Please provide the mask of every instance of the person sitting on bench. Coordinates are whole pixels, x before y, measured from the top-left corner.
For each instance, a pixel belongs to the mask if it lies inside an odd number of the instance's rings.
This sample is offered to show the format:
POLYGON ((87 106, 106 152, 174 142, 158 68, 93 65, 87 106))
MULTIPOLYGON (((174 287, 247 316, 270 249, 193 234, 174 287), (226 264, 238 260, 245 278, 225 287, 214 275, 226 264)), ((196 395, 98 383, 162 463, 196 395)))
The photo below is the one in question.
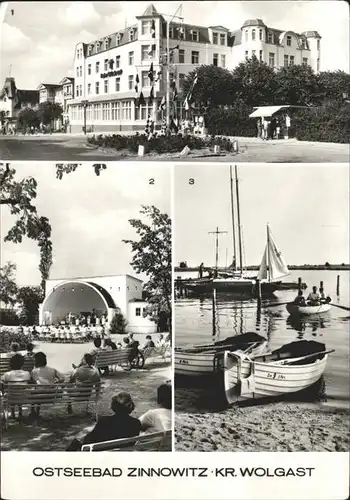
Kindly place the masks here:
MULTIPOLYGON (((99 352, 102 350, 101 344, 102 346, 102 342, 100 337, 96 337, 93 342, 94 344, 94 348, 88 353, 92 356, 93 360, 93 364, 94 364, 98 353, 99 352)), ((72 364, 72 367, 75 369, 85 365, 84 355, 78 366, 74 364, 72 364)))
POLYGON ((127 438, 139 435, 141 430, 141 424, 138 419, 130 416, 135 407, 134 403, 129 393, 121 392, 112 398, 111 403, 111 408, 114 414, 111 416, 101 416, 93 429, 81 441, 75 438, 66 451, 80 451, 82 445, 120 439, 127 438))
MULTIPOLYGON (((16 354, 10 358, 10 370, 4 373, 4 374, 1 378, 1 392, 4 392, 5 389, 4 384, 14 385, 30 383, 32 381, 30 373, 27 371, 22 369, 24 364, 25 358, 20 354, 16 354)), ((20 421, 22 418, 22 408, 19 404, 18 409, 18 417, 20 421)), ((11 416, 14 420, 15 416, 15 405, 11 405, 11 416)))
POLYGON ((49 385, 54 384, 58 382, 64 382, 65 379, 64 376, 55 369, 47 366, 47 358, 44 352, 37 352, 34 356, 35 364, 35 368, 31 371, 32 378, 36 384, 41 385, 49 385))
POLYGON ((157 403, 162 407, 158 408, 149 410, 140 417, 140 419, 142 430, 150 430, 151 432, 164 431, 171 430, 172 426, 172 414, 171 410, 172 406, 172 388, 171 384, 167 383, 159 386, 157 390, 157 403))

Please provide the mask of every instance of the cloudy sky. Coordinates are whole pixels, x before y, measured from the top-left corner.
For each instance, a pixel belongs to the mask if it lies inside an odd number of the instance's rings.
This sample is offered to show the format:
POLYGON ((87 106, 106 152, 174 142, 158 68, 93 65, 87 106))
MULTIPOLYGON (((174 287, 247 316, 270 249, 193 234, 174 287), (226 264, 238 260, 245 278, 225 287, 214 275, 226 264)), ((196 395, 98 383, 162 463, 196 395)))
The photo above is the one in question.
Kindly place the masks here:
MULTIPOLYGON (((162 212, 170 213, 170 165, 124 164, 110 162, 107 169, 97 178, 90 164, 86 163, 75 172, 57 180, 55 176, 55 168, 53 164, 29 162, 12 165, 16 170, 16 179, 30 176, 34 177, 38 183, 36 204, 39 214, 47 216, 52 224, 53 257, 54 261, 51 272, 51 278, 64 278, 116 274, 135 274, 129 264, 131 260, 130 246, 121 242, 122 239, 137 239, 136 231, 127 223, 129 218, 138 218, 141 205, 156 205, 162 212), (154 185, 149 184, 149 178, 154 178, 154 185)), ((39 251, 35 242, 25 239, 21 244, 1 243, 1 262, 11 261, 17 264, 17 281, 19 285, 36 285, 40 283, 39 265, 39 251)), ((2 239, 15 220, 7 208, 1 208, 2 239)))
MULTIPOLYGON (((9 74, 9 68, 11 64, 11 75, 15 77, 18 88, 36 88, 41 82, 56 83, 66 76, 72 76, 72 68, 75 44, 79 42, 87 42, 114 32, 128 24, 135 24, 135 16, 143 13, 149 2, 94 2, 76 1, 74 2, 10 2, 1 4, 1 53, 0 82, 9 74)), ((240 28, 244 20, 257 17, 263 19, 266 24, 274 28, 301 32, 307 30, 318 30, 322 38, 321 70, 349 70, 349 47, 348 10, 347 3, 339 0, 321 1, 275 1, 271 2, 259 1, 200 2, 200 19, 198 15, 198 2, 185 1, 179 13, 185 18, 185 22, 207 26, 221 24, 232 30, 240 28)), ((174 14, 181 2, 152 2, 161 14, 174 14)))
MULTIPOLYGON (((238 169, 240 184, 241 223, 243 227, 244 250, 246 264, 260 264, 266 241, 266 224, 269 223, 277 245, 284 256, 287 264, 323 264, 327 261, 334 263, 349 263, 349 168, 346 164, 310 165, 305 164, 299 165, 252 165, 246 163, 238 169)), ((175 263, 187 260, 188 265, 199 265, 202 261, 207 265, 215 265, 215 236, 207 234, 217 228, 230 233, 219 237, 220 265, 226 265, 226 247, 228 251, 228 265, 232 262, 232 246, 229 171, 229 165, 215 165, 177 165, 175 172, 175 210, 174 215, 175 237, 175 263), (194 185, 189 184, 189 178, 194 178, 194 185)))

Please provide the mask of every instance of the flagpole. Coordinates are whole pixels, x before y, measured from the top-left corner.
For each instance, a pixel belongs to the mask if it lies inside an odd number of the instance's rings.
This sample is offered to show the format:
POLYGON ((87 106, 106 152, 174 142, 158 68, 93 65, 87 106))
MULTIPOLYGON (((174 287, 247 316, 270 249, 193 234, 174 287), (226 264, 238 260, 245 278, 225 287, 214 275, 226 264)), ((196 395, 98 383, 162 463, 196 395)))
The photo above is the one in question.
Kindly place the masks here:
POLYGON ((166 127, 167 133, 169 132, 170 124, 170 58, 169 39, 169 35, 170 21, 166 19, 166 30, 167 32, 166 43, 167 41, 166 48, 167 67, 166 74, 166 127))

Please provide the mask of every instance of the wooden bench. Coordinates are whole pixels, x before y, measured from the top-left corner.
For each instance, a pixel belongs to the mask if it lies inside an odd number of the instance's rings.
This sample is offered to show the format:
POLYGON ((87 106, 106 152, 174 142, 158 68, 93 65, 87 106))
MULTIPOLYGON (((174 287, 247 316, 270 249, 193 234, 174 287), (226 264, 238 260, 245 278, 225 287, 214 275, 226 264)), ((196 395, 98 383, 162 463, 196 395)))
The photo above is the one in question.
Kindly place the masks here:
POLYGON ((1 401, 5 419, 5 424, 7 429, 9 412, 11 411, 11 407, 18 406, 22 407, 25 406, 32 408, 36 406, 47 406, 51 407, 56 405, 67 406, 67 411, 69 406, 75 403, 85 403, 87 412, 90 404, 94 407, 94 411, 96 422, 98 418, 98 404, 102 391, 102 383, 94 384, 59 383, 50 385, 22 384, 4 384, 1 401))
POLYGON ((161 357, 165 362, 167 357, 171 357, 171 348, 169 344, 165 344, 161 346, 151 347, 147 347, 147 348, 143 350, 143 353, 145 361, 149 358, 161 357))
POLYGON ((171 451, 171 430, 167 431, 164 431, 141 435, 136 437, 120 439, 96 443, 82 445, 82 451, 171 451))
MULTIPOLYGON (((1 357, 0 360, 0 376, 3 376, 6 372, 11 370, 10 366, 10 362, 11 356, 9 357, 1 357)), ((33 358, 25 357, 24 366, 23 364, 22 370, 24 370, 30 372, 33 370, 34 366, 34 360, 33 358)))
POLYGON ((102 368, 106 367, 113 368, 117 366, 121 366, 125 371, 131 371, 130 355, 133 349, 127 348, 123 349, 109 350, 102 350, 98 352, 96 357, 95 364, 96 368, 102 368))

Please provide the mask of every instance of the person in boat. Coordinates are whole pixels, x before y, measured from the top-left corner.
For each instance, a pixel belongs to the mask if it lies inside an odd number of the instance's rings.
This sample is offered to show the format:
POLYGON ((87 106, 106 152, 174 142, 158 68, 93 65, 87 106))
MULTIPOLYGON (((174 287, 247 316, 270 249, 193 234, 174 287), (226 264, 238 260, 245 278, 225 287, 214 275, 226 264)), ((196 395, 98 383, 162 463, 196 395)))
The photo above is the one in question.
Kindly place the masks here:
POLYGON ((317 287, 313 285, 312 292, 308 295, 307 300, 307 304, 310 305, 319 305, 320 303, 320 296, 318 292, 317 291, 317 287))
POLYGON ((326 304, 331 302, 331 297, 328 295, 327 297, 325 293, 324 294, 324 289, 322 287, 319 289, 320 295, 320 302, 326 304))
POLYGON ((306 304, 305 297, 303 295, 303 291, 301 290, 299 290, 297 295, 294 300, 294 305, 301 306, 305 306, 306 304))

